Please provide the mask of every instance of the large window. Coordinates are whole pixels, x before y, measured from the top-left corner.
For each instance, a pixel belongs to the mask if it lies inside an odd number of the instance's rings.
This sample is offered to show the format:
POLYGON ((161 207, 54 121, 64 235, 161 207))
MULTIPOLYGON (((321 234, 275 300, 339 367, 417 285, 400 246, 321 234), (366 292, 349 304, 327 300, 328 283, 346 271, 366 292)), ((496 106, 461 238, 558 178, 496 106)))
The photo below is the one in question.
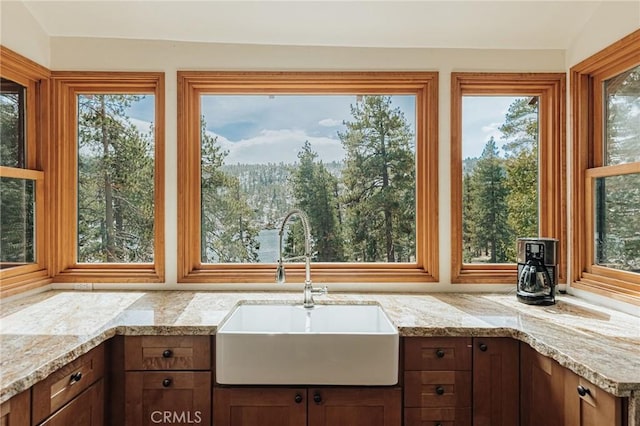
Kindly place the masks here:
MULTIPOLYGON (((180 203, 180 281, 236 281, 273 282, 278 250, 280 222, 293 207, 305 211, 309 216, 314 257, 314 279, 325 281, 422 281, 435 279, 437 241, 435 176, 435 76, 429 73, 399 74, 209 73, 182 72, 180 76, 180 109, 185 112, 179 133, 181 187, 191 192, 180 203)), ((299 257, 303 245, 300 225, 295 223, 286 229, 283 252, 286 257, 299 257)), ((291 268, 293 280, 300 279, 303 269, 300 264, 291 268)))
MULTIPOLYGON (((518 237, 554 237, 562 241, 565 234, 563 210, 564 78, 563 74, 517 74, 453 73, 452 81, 452 281, 460 283, 515 283, 516 241, 518 237)), ((562 279, 565 271, 565 248, 561 246, 559 263, 562 279)))
POLYGON ((50 282, 48 274, 45 248, 48 242, 46 231, 47 194, 45 172, 49 167, 46 151, 48 116, 45 109, 48 101, 48 71, 42 67, 5 48, 0 46, 0 262, 0 296, 6 296, 50 282))
POLYGON ((573 249, 573 286, 640 305, 640 59, 640 31, 638 31, 572 68, 574 175, 573 195, 575 215, 573 249))
POLYGON ((56 280, 67 281, 114 282, 138 281, 145 282, 158 282, 164 279, 163 184, 164 173, 163 142, 164 128, 163 75, 154 73, 53 73, 56 104, 56 133, 60 141, 57 160, 57 177, 61 191, 56 211, 59 229, 65 229, 59 235, 60 252, 56 260, 56 280))

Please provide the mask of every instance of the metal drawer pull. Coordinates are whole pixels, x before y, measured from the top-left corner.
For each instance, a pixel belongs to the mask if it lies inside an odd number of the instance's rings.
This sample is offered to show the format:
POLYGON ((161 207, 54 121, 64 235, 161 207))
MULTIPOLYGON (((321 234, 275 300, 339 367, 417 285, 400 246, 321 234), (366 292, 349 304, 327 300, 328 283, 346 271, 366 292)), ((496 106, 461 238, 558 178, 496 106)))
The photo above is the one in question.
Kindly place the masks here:
POLYGON ((437 349, 436 352, 436 356, 439 358, 443 358, 445 355, 445 351, 441 349, 437 349))
POLYGON ((435 389, 437 395, 443 395, 445 391, 443 387, 441 386, 437 386, 435 389))
POLYGON ((170 378, 167 378, 162 381, 162 386, 165 387, 169 387, 171 385, 172 381, 170 378))
POLYGON ((173 353, 171 349, 167 349, 163 351, 162 356, 165 358, 171 358, 173 355, 173 353))
POLYGON ((78 382, 82 379, 82 373, 79 371, 72 374, 71 374, 69 382, 69 385, 72 385, 78 382))
POLYGON ((577 387, 577 391, 579 395, 583 397, 587 395, 591 395, 589 388, 585 388, 584 386, 580 385, 577 387))

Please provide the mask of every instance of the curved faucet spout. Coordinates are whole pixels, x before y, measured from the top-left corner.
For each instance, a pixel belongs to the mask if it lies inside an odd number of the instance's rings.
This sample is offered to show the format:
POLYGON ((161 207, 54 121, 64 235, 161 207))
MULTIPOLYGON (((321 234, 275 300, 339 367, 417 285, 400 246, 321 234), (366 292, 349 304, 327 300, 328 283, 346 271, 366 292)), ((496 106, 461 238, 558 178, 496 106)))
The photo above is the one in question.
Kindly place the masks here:
POLYGON ((278 264, 276 272, 276 282, 280 284, 284 283, 286 279, 284 260, 291 260, 304 258, 305 262, 304 306, 311 309, 314 305, 313 295, 326 294, 328 290, 326 286, 320 289, 313 289, 310 274, 311 252, 311 234, 308 216, 301 209, 291 209, 285 216, 282 222, 279 232, 279 251, 278 264), (295 215, 298 216, 302 223, 304 233, 305 247, 305 251, 304 256, 296 257, 287 259, 283 259, 283 239, 285 227, 290 218, 295 215))

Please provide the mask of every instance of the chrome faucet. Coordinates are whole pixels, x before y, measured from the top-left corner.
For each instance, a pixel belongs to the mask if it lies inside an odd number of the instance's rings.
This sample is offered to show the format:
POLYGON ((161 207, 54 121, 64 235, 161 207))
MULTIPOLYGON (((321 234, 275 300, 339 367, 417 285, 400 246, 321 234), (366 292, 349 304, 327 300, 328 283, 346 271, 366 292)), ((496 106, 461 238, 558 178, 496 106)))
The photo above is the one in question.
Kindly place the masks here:
POLYGON ((276 282, 282 285, 285 281, 285 275, 284 260, 294 260, 305 259, 305 280, 303 293, 304 297, 303 304, 304 308, 314 308, 314 302, 313 295, 326 295, 329 289, 325 286, 321 288, 313 288, 310 274, 311 252, 311 238, 309 221, 307 216, 302 210, 294 209, 287 213, 283 220, 282 224, 279 231, 279 253, 278 264, 276 274, 276 282), (297 215, 301 220, 304 232, 305 246, 305 252, 303 256, 299 256, 283 259, 283 238, 285 225, 293 215, 297 215))

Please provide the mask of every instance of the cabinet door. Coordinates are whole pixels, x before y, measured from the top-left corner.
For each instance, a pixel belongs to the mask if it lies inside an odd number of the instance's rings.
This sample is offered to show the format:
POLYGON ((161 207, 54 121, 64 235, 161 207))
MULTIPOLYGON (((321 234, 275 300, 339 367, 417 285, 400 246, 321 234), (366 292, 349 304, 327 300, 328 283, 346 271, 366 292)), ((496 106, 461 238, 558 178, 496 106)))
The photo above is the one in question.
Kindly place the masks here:
POLYGON ((150 426, 160 424, 198 424, 207 425, 211 424, 211 372, 170 372, 126 372, 125 377, 125 424, 129 426, 150 426))
POLYGON ((100 426, 104 425, 104 380, 101 379, 86 390, 39 425, 41 426, 100 426))
POLYGON ((401 388, 318 388, 309 390, 308 401, 308 426, 401 426, 401 388))
POLYGON ((473 349, 473 425, 478 426, 511 426, 519 424, 519 345, 517 341, 509 338, 474 338, 473 349))
POLYGON ((0 405, 0 426, 30 426, 30 411, 31 409, 30 404, 31 394, 30 390, 26 390, 21 393, 12 397, 12 398, 0 405))
POLYGON ((622 410, 621 407, 621 398, 618 398, 604 391, 588 381, 578 376, 569 370, 565 369, 565 426, 617 426, 621 425, 622 410))
POLYGON ((550 358, 540 354, 528 345, 521 342, 520 364, 521 414, 521 426, 564 426, 564 368, 550 358))
POLYGON ((219 426, 306 426, 307 392, 304 388, 231 388, 215 387, 214 392, 214 425, 219 426))

